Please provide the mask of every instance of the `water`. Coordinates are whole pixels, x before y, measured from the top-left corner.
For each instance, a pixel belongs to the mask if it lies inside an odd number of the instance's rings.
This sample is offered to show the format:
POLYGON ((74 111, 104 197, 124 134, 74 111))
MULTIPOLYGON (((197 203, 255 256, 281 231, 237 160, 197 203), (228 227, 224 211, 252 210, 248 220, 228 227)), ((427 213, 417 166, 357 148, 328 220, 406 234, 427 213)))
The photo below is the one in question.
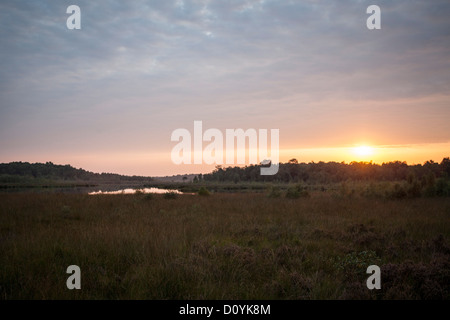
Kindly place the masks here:
POLYGON ((129 188, 112 191, 100 191, 102 190, 97 191, 93 191, 88 193, 89 195, 106 194, 135 194, 138 190, 138 192, 147 193, 155 193, 162 194, 170 192, 179 194, 183 194, 184 193, 177 190, 167 189, 157 188, 151 187, 153 188, 147 188, 135 189, 129 188))
POLYGON ((99 186, 95 187, 91 186, 92 187, 50 187, 52 188, 37 187, 5 188, 0 188, 0 193, 56 193, 87 194, 91 195, 104 194, 135 194, 137 190, 143 193, 153 193, 162 194, 166 193, 171 192, 178 194, 190 194, 177 190, 152 187, 150 188, 143 188, 126 186, 99 186))

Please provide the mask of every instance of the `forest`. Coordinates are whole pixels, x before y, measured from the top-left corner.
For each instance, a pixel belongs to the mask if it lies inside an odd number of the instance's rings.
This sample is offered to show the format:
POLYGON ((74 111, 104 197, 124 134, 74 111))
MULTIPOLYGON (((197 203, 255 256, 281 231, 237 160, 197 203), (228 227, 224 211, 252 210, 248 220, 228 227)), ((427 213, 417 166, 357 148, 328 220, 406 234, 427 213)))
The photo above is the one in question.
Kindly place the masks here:
POLYGON ((0 165, 0 187, 5 188, 11 187, 46 186, 69 186, 128 185, 138 187, 161 187, 180 190, 184 192, 197 192, 202 188, 215 192, 241 192, 254 191, 259 192, 269 189, 271 195, 278 195, 278 189, 291 191, 294 198, 306 193, 305 189, 314 190, 338 190, 344 194, 358 191, 370 196, 376 195, 391 198, 398 198, 428 196, 450 196, 450 158, 446 157, 440 163, 430 160, 423 164, 409 165, 405 162, 397 161, 380 164, 369 162, 353 162, 349 163, 327 162, 321 162, 299 163, 296 159, 292 159, 285 163, 280 163, 278 173, 272 176, 260 174, 261 165, 252 165, 241 167, 227 167, 217 166, 211 173, 192 175, 182 175, 162 178, 156 177, 128 176, 111 173, 95 173, 67 165, 56 165, 51 162, 41 163, 15 162, 0 165), (349 185, 359 183, 358 187, 349 185))
POLYGON ((304 182, 308 184, 320 184, 337 183, 350 180, 355 181, 397 181, 418 179, 422 181, 442 178, 447 180, 450 176, 450 158, 446 157, 440 163, 430 160, 423 164, 409 165, 405 162, 397 161, 384 163, 380 165, 370 162, 352 162, 348 164, 343 162, 322 162, 299 163, 296 159, 292 159, 285 163, 281 163, 277 174, 270 176, 260 175, 260 165, 253 165, 242 167, 228 167, 216 166, 215 170, 211 173, 197 176, 195 181, 236 182, 271 182, 292 183, 304 182))
POLYGON ((75 168, 70 165, 58 165, 51 162, 41 163, 17 162, 13 162, 9 163, 4 163, 0 164, 0 183, 6 184, 23 183, 31 183, 35 181, 73 181, 102 183, 109 182, 147 182, 153 179, 149 177, 137 176, 128 176, 111 173, 94 173, 80 168, 80 169, 75 168))

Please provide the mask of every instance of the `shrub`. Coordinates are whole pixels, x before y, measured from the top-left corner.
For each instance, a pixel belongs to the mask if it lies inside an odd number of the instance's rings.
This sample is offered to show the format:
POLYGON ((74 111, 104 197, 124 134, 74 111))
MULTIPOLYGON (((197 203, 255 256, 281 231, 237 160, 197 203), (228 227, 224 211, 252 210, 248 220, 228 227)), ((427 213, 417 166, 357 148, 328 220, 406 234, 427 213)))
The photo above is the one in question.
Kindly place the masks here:
POLYGON ((201 187, 198 192, 199 195, 202 196, 209 196, 210 194, 210 193, 205 187, 201 187))
POLYGON ((310 197, 310 196, 309 192, 305 189, 304 189, 300 191, 300 197, 306 198, 310 197))
POLYGON ((286 198, 295 199, 300 198, 300 193, 297 188, 293 187, 289 187, 286 193, 286 198))
POLYGON ((178 195, 178 194, 172 191, 170 192, 168 192, 164 193, 163 197, 166 199, 176 199, 178 195))
POLYGON ((268 195, 269 198, 277 198, 281 197, 282 192, 281 191, 280 187, 276 186, 272 186, 270 189, 270 191, 268 195))
POLYGON ((419 181, 416 179, 414 179, 412 183, 411 182, 407 190, 407 195, 412 198, 419 197, 421 196, 421 190, 422 188, 419 181))
POLYGON ((346 197, 350 198, 354 196, 355 192, 355 190, 350 188, 347 183, 348 182, 342 182, 340 186, 339 192, 342 197, 346 197))
POLYGON ((288 188, 287 192, 286 193, 286 197, 291 199, 302 198, 310 197, 310 195, 306 187, 301 184, 298 184, 293 187, 288 188))
POLYGON ((406 197, 407 195, 406 191, 404 189, 399 183, 395 183, 393 187, 393 190, 389 191, 386 192, 386 197, 392 199, 402 199, 406 197))
POLYGON ((144 198, 146 200, 150 200, 154 199, 154 194, 152 193, 147 193, 144 198))
POLYGON ((446 179, 442 178, 441 178, 436 181, 435 189, 436 187, 436 195, 439 196, 450 196, 450 184, 446 179))
POLYGON ((337 257, 335 264, 335 268, 339 270, 343 271, 346 276, 351 276, 355 274, 365 275, 367 267, 371 265, 376 265, 380 264, 381 260, 377 255, 375 251, 368 250, 370 251, 351 252, 343 257, 337 257))

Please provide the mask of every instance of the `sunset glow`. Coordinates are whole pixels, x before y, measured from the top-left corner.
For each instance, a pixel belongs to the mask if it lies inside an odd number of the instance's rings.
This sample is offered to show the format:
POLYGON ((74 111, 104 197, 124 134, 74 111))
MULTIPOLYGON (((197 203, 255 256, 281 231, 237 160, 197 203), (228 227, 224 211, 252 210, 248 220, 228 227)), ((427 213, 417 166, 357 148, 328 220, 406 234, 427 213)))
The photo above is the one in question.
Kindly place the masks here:
POLYGON ((413 164, 431 160, 439 162, 450 154, 449 40, 450 20, 446 19, 450 5, 406 1, 384 2, 381 10, 386 13, 380 30, 369 30, 366 25, 366 6, 356 1, 339 5, 326 1, 256 1, 251 5, 240 6, 233 2, 161 1, 145 5, 114 0, 108 5, 83 0, 76 3, 81 9, 81 29, 68 30, 66 26, 66 6, 55 3, 31 2, 18 6, 15 1, 2 1, 0 8, 3 24, 8 27, 0 38, 2 50, 0 85, 0 162, 22 161, 66 164, 96 172, 110 172, 133 175, 166 175, 212 171, 215 164, 173 164, 170 154, 176 143, 170 140, 173 131, 184 127, 194 136, 193 121, 203 121, 203 132, 214 127, 225 136, 228 129, 279 130, 279 154, 281 163, 296 158, 299 162, 322 161, 371 161, 378 163, 400 160, 413 164))
POLYGON ((362 157, 371 156, 374 152, 374 148, 371 148, 373 147, 362 145, 364 146, 360 146, 353 148, 354 155, 355 153, 358 157, 362 157))
MULTIPOLYGON (((155 300, 145 314, 203 318, 262 315, 285 318, 292 314, 307 315, 303 305, 279 308, 275 300, 450 300, 449 272, 450 218, 450 0, 345 0, 208 0, 100 1, 0 0, 0 204, 1 298, 7 300, 155 300), (176 299, 175 305, 157 302, 176 299)), ((17 304, 11 304, 11 311, 17 313, 17 304)))

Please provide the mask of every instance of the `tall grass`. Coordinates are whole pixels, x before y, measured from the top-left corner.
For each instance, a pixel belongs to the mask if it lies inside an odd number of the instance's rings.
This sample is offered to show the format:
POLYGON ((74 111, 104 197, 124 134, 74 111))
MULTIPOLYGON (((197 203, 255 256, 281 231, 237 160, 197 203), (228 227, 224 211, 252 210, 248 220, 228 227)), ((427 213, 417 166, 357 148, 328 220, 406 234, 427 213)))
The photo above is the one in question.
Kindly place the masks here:
POLYGON ((213 194, 208 197, 181 194, 172 200, 163 195, 147 196, 143 194, 118 195, 34 194, 0 194, 0 299, 432 299, 449 299, 450 252, 448 239, 450 232, 450 198, 385 199, 362 197, 334 197, 327 193, 313 192, 306 198, 268 197, 264 194, 213 194), (365 270, 369 264, 379 264, 382 270, 382 290, 369 291, 365 286, 365 270), (81 290, 67 290, 65 268, 74 264, 81 268, 81 290))

